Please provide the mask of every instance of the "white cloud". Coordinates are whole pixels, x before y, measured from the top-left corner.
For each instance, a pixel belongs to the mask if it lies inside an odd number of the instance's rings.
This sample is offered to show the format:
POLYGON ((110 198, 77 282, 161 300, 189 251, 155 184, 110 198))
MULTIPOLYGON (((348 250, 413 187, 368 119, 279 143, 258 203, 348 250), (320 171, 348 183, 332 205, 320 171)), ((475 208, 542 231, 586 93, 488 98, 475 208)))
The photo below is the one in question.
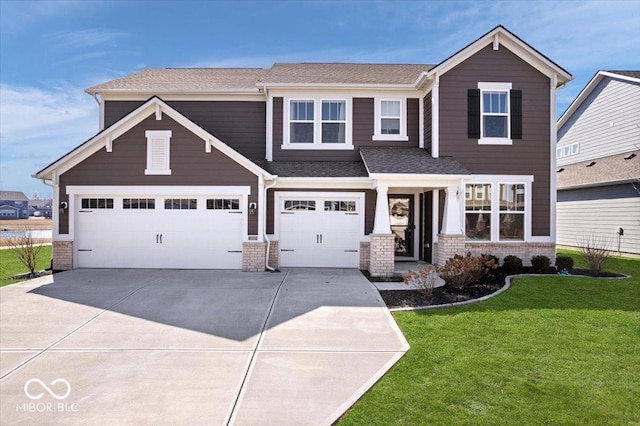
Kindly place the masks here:
POLYGON ((91 97, 78 88, 61 81, 56 86, 43 89, 25 86, 12 86, 0 83, 0 145, 2 151, 0 157, 0 185, 6 190, 21 190, 28 194, 42 191, 42 184, 29 176, 72 149, 97 132, 98 128, 97 105, 91 97))
POLYGON ((124 32, 98 28, 94 29, 89 29, 74 31, 60 31, 48 34, 46 37, 59 47, 68 48, 80 48, 93 47, 99 45, 110 44, 115 46, 115 41, 120 38, 124 37, 128 34, 124 32))

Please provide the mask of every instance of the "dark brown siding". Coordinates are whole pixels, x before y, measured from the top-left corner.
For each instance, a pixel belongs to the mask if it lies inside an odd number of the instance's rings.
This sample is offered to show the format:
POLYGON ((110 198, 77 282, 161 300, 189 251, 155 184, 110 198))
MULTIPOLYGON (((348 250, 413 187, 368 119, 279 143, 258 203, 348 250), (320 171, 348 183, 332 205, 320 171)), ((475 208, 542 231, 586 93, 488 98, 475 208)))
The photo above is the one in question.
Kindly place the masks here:
POLYGON ((122 118, 146 102, 144 101, 105 101, 104 110, 104 127, 106 128, 110 126, 114 123, 122 118))
MULTIPOLYGON (((198 125, 243 155, 254 160, 263 160, 265 156, 266 124, 266 102, 230 101, 167 101, 166 103, 198 125)), ((110 125, 144 103, 139 101, 105 101, 105 127, 110 125)))
POLYGON ((424 112, 424 145, 426 150, 431 153, 432 139, 432 99, 431 101, 432 93, 430 92, 423 98, 424 106, 423 110, 424 112))
POLYGON ((487 47, 440 77, 440 156, 454 156, 462 165, 475 174, 507 174, 534 175, 532 199, 532 236, 548 236, 550 232, 550 95, 550 80, 503 46, 495 52, 489 44, 487 47), (523 138, 514 141, 512 146, 478 145, 477 140, 467 138, 467 89, 477 89, 477 82, 511 82, 513 90, 522 90, 523 138))
MULTIPOLYGON (((325 189, 281 189, 280 191, 288 191, 327 192, 365 192, 365 236, 372 232, 374 224, 376 197, 377 195, 375 190, 342 189, 337 190, 325 189)), ((267 219, 266 232, 273 235, 274 229, 274 190, 269 190, 267 196, 267 219)))
POLYGON ((275 161, 360 161, 359 148, 363 146, 408 146, 415 147, 419 146, 419 99, 407 99, 407 129, 408 141, 371 141, 374 134, 374 98, 353 98, 353 127, 352 138, 354 146, 354 150, 282 150, 281 146, 283 142, 283 98, 274 98, 273 119, 273 152, 275 161))
MULTIPOLYGON (((257 202, 257 177, 253 174, 214 148, 211 153, 205 153, 204 141, 164 114, 162 121, 157 121, 153 114, 123 135, 113 141, 113 151, 109 153, 102 149, 60 176, 60 189, 61 201, 68 201, 65 188, 69 185, 135 185, 139 186, 176 185, 184 185, 201 186, 206 185, 251 186, 250 202, 257 202), (172 137, 170 143, 170 161, 171 175, 145 175, 146 161, 146 130, 172 130, 172 137)), ((257 215, 248 217, 249 234, 257 234, 257 215)), ((68 233, 68 214, 60 217, 60 233, 64 234, 68 233)))

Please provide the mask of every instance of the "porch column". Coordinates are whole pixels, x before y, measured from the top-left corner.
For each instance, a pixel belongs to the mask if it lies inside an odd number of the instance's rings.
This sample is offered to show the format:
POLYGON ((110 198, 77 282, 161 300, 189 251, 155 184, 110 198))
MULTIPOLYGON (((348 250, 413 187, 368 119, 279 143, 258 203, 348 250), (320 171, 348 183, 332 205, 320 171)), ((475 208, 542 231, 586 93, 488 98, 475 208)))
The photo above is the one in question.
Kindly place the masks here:
POLYGON ((388 185, 378 183, 376 190, 377 194, 374 224, 374 228, 370 236, 370 243, 369 247, 370 253, 369 271, 372 276, 389 276, 393 274, 395 253, 394 242, 394 235, 391 233, 390 224, 388 198, 388 185))
POLYGON ((390 225, 388 194, 388 185, 378 184, 376 190, 377 194, 374 223, 373 234, 391 234, 390 225))
POLYGON ((443 223, 441 233, 445 235, 463 235, 463 230, 461 215, 462 211, 461 201, 457 198, 462 198, 462 191, 464 190, 457 185, 451 185, 446 188, 445 193, 446 193, 444 211, 443 223))

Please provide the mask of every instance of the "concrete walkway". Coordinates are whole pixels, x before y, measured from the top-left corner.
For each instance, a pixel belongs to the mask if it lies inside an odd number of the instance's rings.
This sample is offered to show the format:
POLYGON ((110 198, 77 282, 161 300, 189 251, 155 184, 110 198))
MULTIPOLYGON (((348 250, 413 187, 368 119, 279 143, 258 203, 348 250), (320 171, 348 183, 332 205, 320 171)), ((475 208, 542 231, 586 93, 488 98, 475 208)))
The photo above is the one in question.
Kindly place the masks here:
POLYGON ((276 273, 247 273, 223 271, 76 270, 0 288, 0 424, 171 424, 306 425, 331 424, 387 371, 409 348, 375 288, 356 270, 299 270, 276 273))

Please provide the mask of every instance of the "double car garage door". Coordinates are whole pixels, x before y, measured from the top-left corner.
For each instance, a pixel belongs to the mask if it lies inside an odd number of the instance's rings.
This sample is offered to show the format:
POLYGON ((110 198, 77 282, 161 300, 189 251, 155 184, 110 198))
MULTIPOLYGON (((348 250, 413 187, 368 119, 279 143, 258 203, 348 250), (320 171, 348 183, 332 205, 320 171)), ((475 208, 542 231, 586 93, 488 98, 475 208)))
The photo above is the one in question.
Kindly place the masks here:
POLYGON ((79 198, 76 213, 76 237, 78 253, 78 267, 99 268, 167 268, 190 269, 240 269, 242 265, 243 207, 239 197, 179 197, 173 196, 124 197, 79 198))

